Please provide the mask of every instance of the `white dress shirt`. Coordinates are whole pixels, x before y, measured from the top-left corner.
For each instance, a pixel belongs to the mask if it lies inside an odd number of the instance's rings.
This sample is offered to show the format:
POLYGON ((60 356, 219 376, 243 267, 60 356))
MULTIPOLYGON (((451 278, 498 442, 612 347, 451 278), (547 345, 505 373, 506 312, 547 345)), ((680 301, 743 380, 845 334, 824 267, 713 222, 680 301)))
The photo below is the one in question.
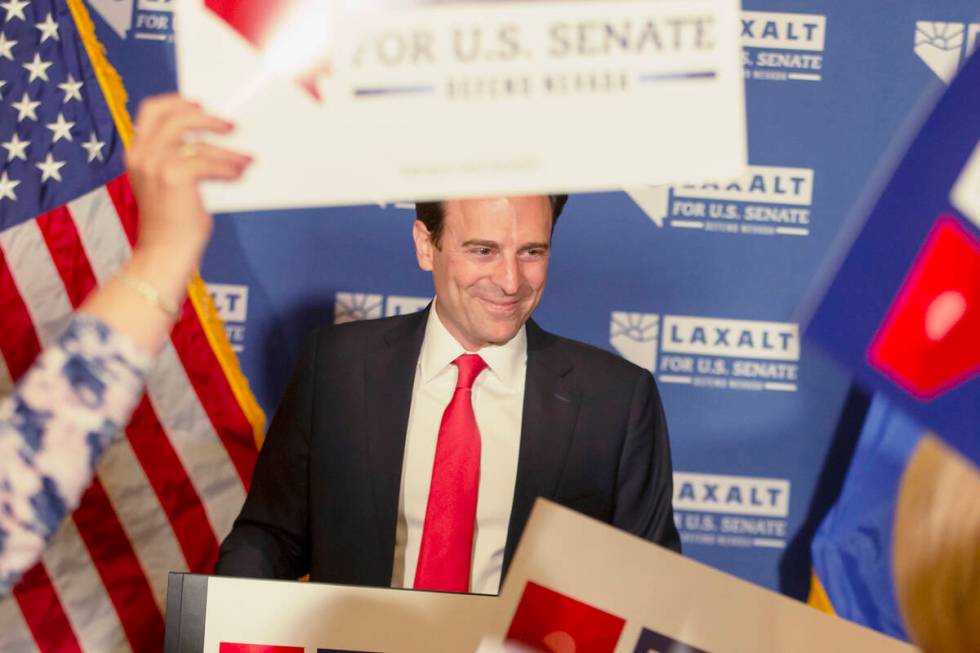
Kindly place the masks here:
MULTIPOLYGON (((469 592, 488 594, 498 593, 517 472, 526 371, 527 351, 526 333, 523 326, 516 336, 505 345, 484 347, 477 352, 489 366, 477 378, 472 389, 473 408, 481 439, 481 452, 477 512, 469 592)), ((455 390, 459 370, 451 362, 466 351, 447 330, 438 316, 435 301, 430 311, 415 375, 403 462, 392 581, 392 587, 413 588, 422 535, 439 429, 443 414, 455 390)))

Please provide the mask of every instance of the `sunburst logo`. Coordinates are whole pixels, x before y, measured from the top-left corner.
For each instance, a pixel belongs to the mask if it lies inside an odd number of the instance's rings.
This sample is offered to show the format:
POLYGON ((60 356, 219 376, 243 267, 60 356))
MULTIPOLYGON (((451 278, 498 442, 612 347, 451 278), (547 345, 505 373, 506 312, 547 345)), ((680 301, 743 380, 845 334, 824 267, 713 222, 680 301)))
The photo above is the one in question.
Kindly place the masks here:
POLYGON ((980 31, 980 23, 969 24, 957 22, 917 21, 915 31, 914 51, 938 77, 948 84, 966 59, 976 48, 980 31))
POLYGON ((374 294, 339 292, 335 296, 334 324, 339 324, 367 319, 371 319, 383 317, 384 305, 384 295, 374 294))
POLYGON ((617 311, 611 314, 610 331, 610 344, 619 354, 629 361, 652 372, 656 371, 660 329, 660 317, 656 314, 617 311))
POLYGON ((334 323, 339 324, 361 320, 409 314, 422 310, 432 301, 431 297, 426 297, 395 295, 389 295, 347 292, 338 292, 335 296, 334 323))

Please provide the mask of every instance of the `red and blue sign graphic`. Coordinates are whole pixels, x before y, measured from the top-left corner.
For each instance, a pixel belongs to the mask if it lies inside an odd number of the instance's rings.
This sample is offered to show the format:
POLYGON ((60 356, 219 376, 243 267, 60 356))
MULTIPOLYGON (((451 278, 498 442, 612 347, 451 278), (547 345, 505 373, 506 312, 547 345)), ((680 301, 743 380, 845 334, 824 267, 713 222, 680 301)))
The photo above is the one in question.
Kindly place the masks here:
MULTIPOLYGON (((299 0, 205 0, 205 6, 225 22, 236 32, 258 50, 266 52, 277 46, 276 40, 288 40, 296 38, 294 22, 315 19, 318 15, 304 16, 303 12, 310 10, 309 3, 303 3, 299 0)), ((303 69, 297 71, 296 81, 316 100, 320 99, 316 81, 319 76, 329 74, 330 65, 325 52, 321 52, 322 56, 307 62, 303 69)))
POLYGON ((625 620, 617 616, 535 583, 528 581, 506 636, 506 640, 530 647, 534 650, 557 653, 613 653, 625 625, 625 620))
MULTIPOLYGON (((304 653, 304 647, 272 645, 265 645, 222 642, 219 647, 219 653, 304 653)), ((345 649, 332 649, 318 648, 316 653, 373 653, 368 651, 357 651, 345 649)))
POLYGON ((705 650, 689 645, 657 632, 652 631, 648 629, 644 629, 641 634, 633 653, 707 653, 705 650))
MULTIPOLYGON (((535 583, 528 581, 507 634, 506 641, 546 653, 614 653, 626 623, 624 619, 593 606, 535 583)), ((641 631, 633 653, 707 653, 700 649, 644 627, 641 631)))
POLYGON ((266 645, 222 642, 219 646, 219 653, 304 653, 304 648, 295 646, 266 645))
POLYGON ((909 412, 976 462, 980 460, 980 300, 980 229, 955 209, 949 196, 980 140, 980 57, 973 56, 941 99, 912 144, 853 243, 805 333, 855 372, 861 381, 896 398, 909 412))

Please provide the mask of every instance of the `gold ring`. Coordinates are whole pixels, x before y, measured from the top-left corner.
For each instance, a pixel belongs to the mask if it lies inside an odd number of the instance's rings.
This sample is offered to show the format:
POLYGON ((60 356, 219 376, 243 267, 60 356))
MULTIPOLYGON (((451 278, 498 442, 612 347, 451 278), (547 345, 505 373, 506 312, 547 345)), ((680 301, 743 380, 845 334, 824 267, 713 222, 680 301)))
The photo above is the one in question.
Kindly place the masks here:
POLYGON ((194 156, 198 154, 198 146, 194 143, 185 143, 180 146, 178 151, 180 156, 183 158, 189 158, 194 156))

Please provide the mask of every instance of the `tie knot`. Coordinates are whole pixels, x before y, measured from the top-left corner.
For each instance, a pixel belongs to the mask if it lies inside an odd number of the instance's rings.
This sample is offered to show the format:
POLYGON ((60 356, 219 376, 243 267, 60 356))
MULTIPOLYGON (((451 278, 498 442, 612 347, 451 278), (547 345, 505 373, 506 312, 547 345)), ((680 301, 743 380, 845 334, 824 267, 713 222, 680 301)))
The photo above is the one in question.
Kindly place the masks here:
POLYGON ((459 372, 457 384, 457 389, 470 389, 478 376, 487 367, 487 363, 478 354, 463 354, 456 358, 452 363, 458 367, 459 372))

